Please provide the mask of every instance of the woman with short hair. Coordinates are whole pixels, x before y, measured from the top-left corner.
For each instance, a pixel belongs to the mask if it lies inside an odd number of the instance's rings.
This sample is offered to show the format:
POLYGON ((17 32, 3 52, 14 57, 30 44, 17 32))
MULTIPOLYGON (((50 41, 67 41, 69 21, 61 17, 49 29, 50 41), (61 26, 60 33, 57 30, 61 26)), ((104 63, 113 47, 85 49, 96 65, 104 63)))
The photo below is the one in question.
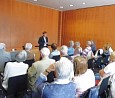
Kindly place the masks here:
POLYGON ((8 88, 8 79, 11 77, 22 75, 26 74, 27 72, 28 66, 29 65, 22 62, 25 61, 27 58, 27 54, 25 50, 23 50, 19 52, 16 54, 15 60, 17 61, 13 62, 8 62, 5 67, 4 73, 3 77, 4 76, 2 85, 5 90, 9 89, 8 88))

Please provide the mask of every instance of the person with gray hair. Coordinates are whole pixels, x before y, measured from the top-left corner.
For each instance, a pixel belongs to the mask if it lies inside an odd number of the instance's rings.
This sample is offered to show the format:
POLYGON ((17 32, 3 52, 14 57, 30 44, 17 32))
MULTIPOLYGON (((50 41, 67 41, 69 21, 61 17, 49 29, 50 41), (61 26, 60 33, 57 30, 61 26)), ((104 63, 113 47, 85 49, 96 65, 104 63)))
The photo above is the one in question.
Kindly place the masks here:
POLYGON ((68 54, 69 56, 73 56, 74 54, 74 41, 69 41, 68 54))
POLYGON ((4 43, 0 43, 0 72, 1 74, 4 70, 4 66, 5 62, 11 61, 11 57, 10 52, 6 52, 5 49, 6 49, 6 45, 4 43))
POLYGON ((83 57, 87 58, 88 59, 92 59, 90 58, 94 57, 91 47, 91 41, 87 41, 86 46, 86 47, 83 51, 82 53, 83 57))
POLYGON ((25 46, 25 50, 27 53, 27 60, 31 60, 35 58, 35 54, 31 52, 32 46, 32 44, 30 43, 26 43, 25 46))
POLYGON ((62 45, 60 49, 61 56, 68 56, 68 47, 66 45, 62 45))
POLYGON ((61 57, 65 57, 72 61, 72 57, 68 55, 68 47, 66 45, 62 45, 60 49, 61 57))
POLYGON ((80 42, 76 41, 78 42, 75 42, 75 50, 74 55, 76 56, 80 56, 82 53, 82 48, 80 46, 80 42))
POLYGON ((8 62, 5 67, 4 73, 3 77, 4 76, 2 85, 4 89, 6 89, 7 91, 8 85, 8 79, 11 77, 16 76, 23 75, 27 73, 28 66, 29 65, 22 62, 25 61, 27 58, 27 54, 25 50, 23 50, 19 52, 16 54, 15 60, 17 61, 13 62, 8 62))
POLYGON ((44 72, 40 74, 40 75, 37 79, 35 83, 35 86, 34 86, 36 90, 33 94, 33 98, 75 98, 76 88, 75 84, 71 81, 74 75, 73 69, 73 65, 71 61, 64 57, 60 57, 62 58, 54 64, 51 65, 47 68, 46 68, 44 72), (55 71, 56 75, 55 73, 56 79, 55 78, 54 82, 50 83, 44 82, 47 81, 47 76, 51 71, 55 71))
POLYGON ((55 63, 55 60, 49 58, 50 50, 46 47, 45 47, 40 50, 40 54, 42 58, 42 60, 38 61, 37 61, 34 63, 32 65, 29 69, 28 71, 29 81, 29 89, 32 89, 33 91, 33 86, 37 78, 40 74, 41 73, 45 71, 45 69, 47 69, 51 64, 55 63))

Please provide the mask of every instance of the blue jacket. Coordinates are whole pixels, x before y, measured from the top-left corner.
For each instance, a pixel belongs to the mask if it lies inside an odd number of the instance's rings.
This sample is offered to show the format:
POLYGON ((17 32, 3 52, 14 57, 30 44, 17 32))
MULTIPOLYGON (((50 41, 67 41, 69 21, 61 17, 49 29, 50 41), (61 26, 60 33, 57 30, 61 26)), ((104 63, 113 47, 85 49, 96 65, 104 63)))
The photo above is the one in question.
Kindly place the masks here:
POLYGON ((33 98, 75 98, 76 91, 76 87, 74 83, 72 82, 67 83, 69 84, 58 84, 51 82, 53 83, 49 83, 45 82, 47 80, 43 77, 39 76, 39 77, 36 82, 35 85, 35 87, 37 91, 35 92, 34 93, 32 97, 33 98))

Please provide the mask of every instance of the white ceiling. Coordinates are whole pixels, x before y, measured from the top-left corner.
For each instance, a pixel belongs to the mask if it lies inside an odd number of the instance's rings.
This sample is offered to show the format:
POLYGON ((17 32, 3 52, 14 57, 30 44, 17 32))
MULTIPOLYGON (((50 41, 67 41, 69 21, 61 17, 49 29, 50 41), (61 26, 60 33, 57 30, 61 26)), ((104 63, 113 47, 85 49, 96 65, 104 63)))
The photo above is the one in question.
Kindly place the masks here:
POLYGON ((18 0, 16 1, 20 1, 34 4, 39 5, 50 8, 62 11, 71 10, 83 8, 94 7, 99 6, 110 5, 115 4, 115 0, 36 0, 38 1, 30 0, 18 0), (60 8, 60 6, 63 6, 63 8, 60 8), (83 4, 84 1, 86 4, 83 4), (72 5, 74 6, 69 6, 72 5))

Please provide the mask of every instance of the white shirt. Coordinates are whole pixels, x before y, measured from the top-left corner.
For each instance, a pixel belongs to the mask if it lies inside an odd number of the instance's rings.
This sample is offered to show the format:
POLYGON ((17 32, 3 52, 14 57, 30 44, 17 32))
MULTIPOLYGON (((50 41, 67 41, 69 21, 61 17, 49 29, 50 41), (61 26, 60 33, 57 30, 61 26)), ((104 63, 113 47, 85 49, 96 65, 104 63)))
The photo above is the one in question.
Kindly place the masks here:
POLYGON ((60 50, 59 52, 56 48, 56 50, 52 51, 49 57, 52 58, 54 56, 60 55, 60 50))
POLYGON ((5 89, 9 88, 8 87, 8 79, 11 77, 25 74, 27 73, 28 65, 29 64, 24 64, 23 62, 17 63, 19 62, 8 62, 6 65, 4 73, 4 77, 2 85, 4 88, 5 89))
POLYGON ((109 63, 104 69, 104 72, 109 75, 111 75, 115 73, 115 62, 113 62, 109 63))
POLYGON ((76 85, 78 92, 82 93, 83 92, 92 87, 95 86, 95 77, 93 71, 91 69, 87 69, 87 70, 84 74, 77 76, 74 77, 74 82, 76 85))
POLYGON ((112 62, 108 64, 104 69, 104 71, 106 75, 103 77, 102 78, 100 82, 99 81, 99 85, 100 85, 103 79, 109 76, 114 74, 114 75, 111 80, 108 80, 112 82, 111 86, 110 90, 111 88, 111 92, 113 97, 111 98, 115 98, 115 62, 112 62))
POLYGON ((45 42, 44 45, 45 46, 47 46, 46 41, 46 37, 43 37, 45 42))

